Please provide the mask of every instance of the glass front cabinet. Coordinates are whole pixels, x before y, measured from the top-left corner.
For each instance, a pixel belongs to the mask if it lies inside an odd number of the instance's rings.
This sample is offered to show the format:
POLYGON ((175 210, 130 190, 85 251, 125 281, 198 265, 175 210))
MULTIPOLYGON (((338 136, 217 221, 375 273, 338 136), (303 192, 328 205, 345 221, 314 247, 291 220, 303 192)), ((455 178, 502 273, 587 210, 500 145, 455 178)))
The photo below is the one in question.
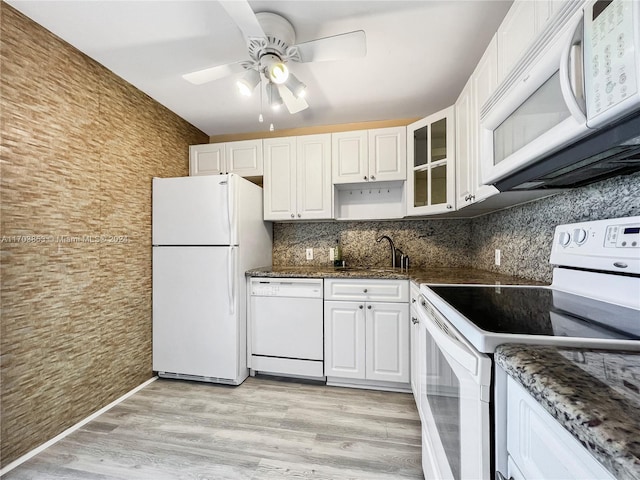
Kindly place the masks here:
POLYGON ((450 107, 411 124, 407 126, 407 158, 408 164, 407 201, 407 215, 414 216, 437 214, 455 210, 455 130, 454 107, 450 107))

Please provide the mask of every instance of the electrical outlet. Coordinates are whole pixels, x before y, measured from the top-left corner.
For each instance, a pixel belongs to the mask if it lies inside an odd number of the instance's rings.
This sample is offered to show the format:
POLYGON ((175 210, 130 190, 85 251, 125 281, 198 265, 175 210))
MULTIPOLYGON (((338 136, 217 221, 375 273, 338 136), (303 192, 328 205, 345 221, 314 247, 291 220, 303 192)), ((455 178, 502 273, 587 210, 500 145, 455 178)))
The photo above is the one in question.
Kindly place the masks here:
POLYGON ((501 262, 501 250, 499 249, 495 249, 495 264, 496 266, 500 266, 501 262))
POLYGON ((330 248, 329 251, 329 260, 333 262, 335 258, 335 250, 334 248, 330 248))
POLYGON ((309 260, 313 260, 313 248, 307 248, 306 251, 306 259, 309 260))

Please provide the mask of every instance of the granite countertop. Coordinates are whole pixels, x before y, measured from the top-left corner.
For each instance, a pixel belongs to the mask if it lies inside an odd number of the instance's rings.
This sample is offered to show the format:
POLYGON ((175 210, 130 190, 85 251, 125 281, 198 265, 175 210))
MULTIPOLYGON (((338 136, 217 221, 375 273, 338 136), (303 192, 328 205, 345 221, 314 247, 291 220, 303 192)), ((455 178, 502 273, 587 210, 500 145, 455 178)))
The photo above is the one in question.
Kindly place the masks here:
POLYGON ((507 344, 499 346, 495 353, 495 360, 520 384, 567 430, 609 470, 615 478, 640 480, 640 351, 630 352, 598 350, 532 345, 507 344))
POLYGON ((418 284, 426 283, 431 284, 452 284, 519 285, 544 285, 540 282, 488 271, 466 268, 446 268, 442 267, 432 268, 403 270, 398 268, 384 267, 361 267, 335 268, 331 266, 273 266, 253 269, 246 272, 246 276, 280 278, 284 277, 297 278, 357 278, 380 279, 398 279, 403 280, 408 279, 418 284))

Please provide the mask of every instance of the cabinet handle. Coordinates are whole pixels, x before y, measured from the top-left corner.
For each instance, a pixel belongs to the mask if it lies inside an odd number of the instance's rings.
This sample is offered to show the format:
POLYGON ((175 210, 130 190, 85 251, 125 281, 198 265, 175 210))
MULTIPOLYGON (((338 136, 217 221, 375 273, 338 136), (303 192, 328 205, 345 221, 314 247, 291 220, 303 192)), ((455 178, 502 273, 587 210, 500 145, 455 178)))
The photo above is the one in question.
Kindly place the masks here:
MULTIPOLYGON (((495 480, 507 480, 506 478, 501 472, 497 471, 496 470, 495 480)), ((509 480, 514 480, 513 477, 510 477, 509 480)))
POLYGON ((412 298, 412 303, 416 303, 416 299, 414 298, 412 298))
POLYGON ((363 309, 363 305, 359 305, 359 309, 363 309))
POLYGON ((373 306, 369 305, 367 307, 369 310, 373 308, 371 307, 373 306))
POLYGON ((470 199, 473 200, 475 200, 476 196, 474 195, 470 195, 470 199))
POLYGON ((419 323, 419 321, 416 317, 412 317, 411 320, 414 325, 419 323))
POLYGON ((470 197, 470 195, 466 195, 464 198, 464 200, 465 202, 470 200, 471 195, 470 197))
POLYGON ((365 181, 368 179, 367 176, 365 176, 363 177, 365 181))
POLYGON ((446 208, 448 209, 452 209, 453 208, 452 205, 448 204, 447 204, 446 208))
POLYGON ((295 218, 295 216, 292 212, 291 217, 291 218, 295 218))
POLYGON ((369 292, 367 291, 369 290, 365 288, 363 291, 365 293, 369 292))
POLYGON ((299 219, 301 216, 301 214, 299 213, 297 215, 299 219))
POLYGON ((372 175, 370 178, 371 180, 375 180, 375 176, 372 175))

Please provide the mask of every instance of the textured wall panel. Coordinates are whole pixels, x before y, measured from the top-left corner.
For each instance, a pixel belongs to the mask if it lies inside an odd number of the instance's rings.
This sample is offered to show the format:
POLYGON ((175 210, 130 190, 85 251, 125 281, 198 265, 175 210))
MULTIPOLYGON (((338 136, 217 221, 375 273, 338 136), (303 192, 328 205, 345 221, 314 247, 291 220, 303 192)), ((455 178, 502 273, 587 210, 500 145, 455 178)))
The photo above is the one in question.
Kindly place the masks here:
POLYGON ((208 142, 208 137, 127 83, 8 6, 0 2, 1 119, 0 212, 1 328, 0 332, 1 392, 1 465, 6 465, 151 377, 151 177, 188 175, 188 145, 208 142))

